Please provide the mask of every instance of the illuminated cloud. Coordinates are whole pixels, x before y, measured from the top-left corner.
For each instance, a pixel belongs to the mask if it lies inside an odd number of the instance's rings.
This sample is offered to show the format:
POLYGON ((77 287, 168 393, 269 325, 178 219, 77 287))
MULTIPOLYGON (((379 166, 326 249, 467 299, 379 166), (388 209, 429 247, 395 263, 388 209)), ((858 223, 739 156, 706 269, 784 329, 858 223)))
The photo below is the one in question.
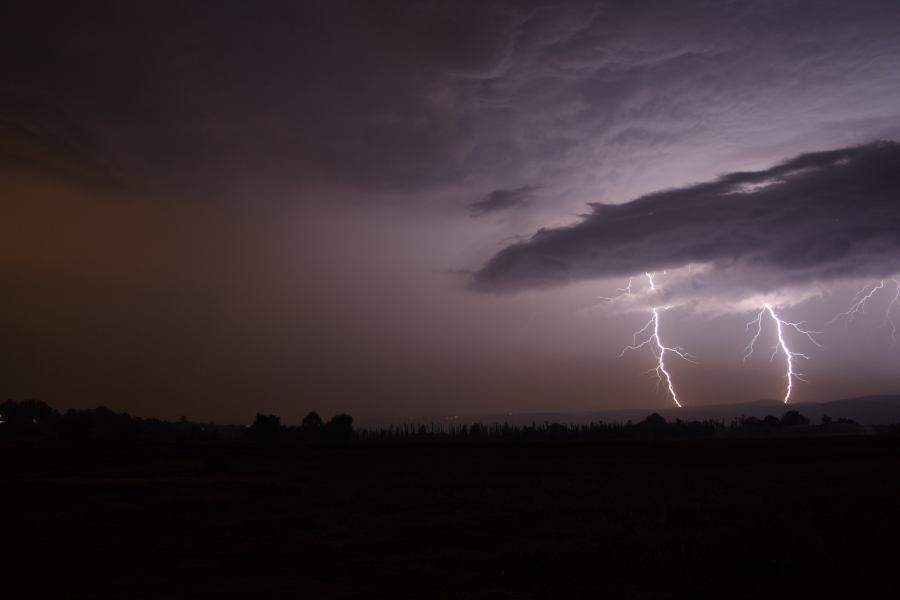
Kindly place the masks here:
POLYGON ((681 284, 685 296, 762 293, 811 284, 868 277, 882 278, 900 270, 900 145, 893 142, 879 142, 863 146, 802 155, 763 171, 729 173, 713 181, 650 194, 620 205, 594 204, 590 213, 574 226, 541 230, 527 241, 507 247, 494 256, 473 276, 476 287, 488 291, 510 291, 550 287, 586 279, 624 277, 697 265, 704 266, 681 284))

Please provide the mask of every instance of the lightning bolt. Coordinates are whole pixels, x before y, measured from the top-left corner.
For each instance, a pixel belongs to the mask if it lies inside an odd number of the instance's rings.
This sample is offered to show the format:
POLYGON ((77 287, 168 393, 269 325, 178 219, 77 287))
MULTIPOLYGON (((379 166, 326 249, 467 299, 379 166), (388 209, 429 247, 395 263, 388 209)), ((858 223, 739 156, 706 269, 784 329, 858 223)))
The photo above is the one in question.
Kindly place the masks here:
MULTIPOLYGON (((681 347, 675 346, 670 347, 663 344, 660 337, 659 328, 659 316, 660 310, 667 310, 671 307, 666 306, 651 308, 651 316, 647 323, 633 334, 632 344, 623 348, 619 355, 620 358, 630 351, 640 349, 648 346, 657 360, 657 366, 647 372, 654 372, 659 384, 665 382, 669 393, 677 407, 682 407, 675 390, 671 375, 666 366, 666 354, 671 353, 688 362, 696 363, 695 358, 681 347)), ((657 290, 651 273, 646 273, 651 292, 657 290)))
MULTIPOLYGON (((805 381, 803 374, 795 371, 794 360, 800 358, 809 360, 808 355, 790 350, 785 339, 785 329, 791 329, 807 338, 811 342, 818 347, 823 347, 813 336, 822 332, 809 330, 804 328, 805 322, 791 322, 781 319, 769 304, 765 304, 754 319, 747 323, 746 327, 748 331, 755 325, 756 331, 750 342, 745 348, 744 363, 753 354, 755 345, 761 334, 763 317, 768 314, 776 326, 778 343, 774 346, 770 361, 774 360, 780 350, 784 353, 786 360, 786 372, 785 377, 787 384, 784 400, 785 405, 789 402, 795 379, 799 381, 805 381)), ((898 295, 900 295, 900 284, 898 284, 898 295)))
POLYGON ((894 279, 892 281, 895 285, 895 293, 886 310, 884 320, 885 325, 890 327, 891 339, 892 341, 891 346, 896 345, 896 341, 897 327, 892 315, 895 308, 900 307, 900 280, 894 279))
POLYGON ((626 286, 622 288, 617 288, 616 292, 617 291, 623 294, 631 295, 632 293, 632 288, 633 278, 629 278, 628 282, 626 286))
POLYGON ((835 316, 829 323, 830 324, 835 322, 842 318, 846 319, 845 323, 848 324, 852 322, 858 314, 865 314, 865 308, 868 301, 872 299, 876 292, 884 288, 884 280, 881 280, 878 284, 869 284, 858 291, 851 301, 851 305, 849 309, 835 316), (871 285, 871 289, 868 288, 871 285))
MULTIPOLYGON (((844 318, 848 326, 858 314, 865 314, 866 305, 878 291, 885 288, 885 280, 881 280, 877 283, 865 285, 851 300, 851 304, 849 309, 835 316, 829 323, 830 324, 844 318)), ((895 294, 886 307, 882 325, 889 328, 891 339, 891 347, 897 344, 897 325, 893 317, 893 313, 900 305, 900 279, 890 279, 895 287, 895 294)))
POLYGON ((627 285, 621 288, 616 288, 615 292, 619 292, 614 296, 598 296, 594 302, 578 308, 574 311, 576 314, 593 310, 594 309, 604 303, 610 303, 615 301, 623 295, 627 295, 629 296, 633 294, 633 278, 629 278, 627 285))
POLYGON ((753 354, 755 344, 761 334, 762 328, 762 318, 766 312, 765 308, 759 312, 754 320, 752 320, 746 324, 746 331, 749 331, 751 326, 756 325, 757 328, 755 333, 751 340, 745 348, 745 353, 742 362, 746 363, 747 359, 753 354))

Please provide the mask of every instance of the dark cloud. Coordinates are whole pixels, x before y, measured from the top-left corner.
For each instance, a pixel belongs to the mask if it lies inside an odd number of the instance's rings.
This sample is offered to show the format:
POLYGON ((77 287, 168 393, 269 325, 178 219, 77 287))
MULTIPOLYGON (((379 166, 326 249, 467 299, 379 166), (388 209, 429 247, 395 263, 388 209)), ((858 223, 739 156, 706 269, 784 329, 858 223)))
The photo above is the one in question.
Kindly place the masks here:
POLYGON ((460 176, 463 159, 460 148, 471 131, 471 120, 455 108, 456 94, 439 83, 449 73, 477 74, 490 68, 506 50, 513 14, 487 3, 404 2, 387 5, 341 0, 325 3, 274 1, 253 5, 234 1, 180 4, 97 2, 56 7, 51 13, 27 3, 11 3, 0 9, 0 124, 5 140, 0 147, 0 168, 42 167, 80 171, 99 168, 103 178, 107 162, 134 181, 209 180, 240 174, 326 180, 398 188, 445 181, 460 176), (97 164, 84 165, 77 153, 60 152, 61 132, 67 146, 91 155, 97 164))
POLYGON ((698 282, 714 288, 716 280, 729 281, 729 285, 762 292, 809 283, 861 277, 882 277, 900 271, 900 143, 880 142, 864 146, 802 155, 764 171, 730 173, 710 182, 650 194, 621 205, 594 204, 590 213, 574 226, 540 231, 529 240, 503 249, 475 274, 474 281, 479 289, 504 291, 547 287, 585 279, 627 276, 700 264, 712 266, 698 282))
POLYGON ((408 189, 470 181, 486 190, 502 186, 504 181, 534 181, 595 192, 623 180, 646 178, 641 166, 690 155, 698 147, 718 157, 722 138, 742 139, 747 147, 784 144, 815 127, 865 115, 886 118, 885 128, 900 124, 895 107, 900 26, 896 2, 871 0, 845 4, 802 1, 753 3, 692 1, 594 2, 433 1, 379 3, 337 0, 330 2, 110 2, 67 4, 48 12, 36 3, 9 2, 0 9, 0 98, 17 97, 15 107, 0 100, 0 120, 18 124, 4 132, 8 147, 0 147, 0 162, 49 166, 153 183, 162 179, 214 181, 243 175, 322 180, 382 189, 408 189), (66 144, 94 161, 86 166, 43 134, 64 133, 66 144))
POLYGON ((499 189, 492 192, 482 199, 473 203, 469 206, 472 217, 477 217, 511 208, 525 204, 532 198, 534 193, 537 189, 536 186, 526 185, 521 187, 513 189, 499 189))

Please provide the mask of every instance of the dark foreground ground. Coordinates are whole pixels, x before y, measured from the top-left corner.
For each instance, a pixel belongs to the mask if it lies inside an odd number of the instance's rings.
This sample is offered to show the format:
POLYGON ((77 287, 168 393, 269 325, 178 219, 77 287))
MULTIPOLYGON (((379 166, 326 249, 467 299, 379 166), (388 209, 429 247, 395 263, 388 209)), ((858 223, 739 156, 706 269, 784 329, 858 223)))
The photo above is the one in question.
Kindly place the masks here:
POLYGON ((900 578, 900 445, 895 438, 848 438, 624 445, 554 444, 355 446, 300 448, 227 447, 100 449, 0 448, 0 507, 2 511, 0 586, 3 597, 120 598, 372 598, 559 598, 716 596, 726 598, 798 598, 842 594, 846 597, 898 597, 900 578))

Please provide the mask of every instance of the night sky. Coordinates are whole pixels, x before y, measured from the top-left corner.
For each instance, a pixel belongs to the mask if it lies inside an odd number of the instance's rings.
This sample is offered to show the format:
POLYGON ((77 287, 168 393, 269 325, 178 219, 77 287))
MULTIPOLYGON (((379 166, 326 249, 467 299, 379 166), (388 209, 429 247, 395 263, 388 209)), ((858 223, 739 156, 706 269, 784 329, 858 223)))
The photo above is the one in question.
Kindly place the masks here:
POLYGON ((803 322, 820 345, 786 324, 785 336, 806 381, 794 381, 792 401, 807 402, 900 391, 900 344, 891 341, 900 261, 900 2, 880 1, 335 2, 7 2, 0 16, 0 398, 39 398, 59 408, 105 406, 146 416, 245 423, 263 411, 294 423, 309 411, 352 413, 361 424, 421 416, 673 406, 665 385, 657 389, 652 346, 618 355, 657 307, 661 341, 690 351, 695 363, 671 357, 669 372, 685 407, 784 397, 784 353, 770 357, 777 339, 774 322, 764 319, 754 355, 742 361, 755 329, 747 326, 767 303, 786 322, 803 322), (875 290, 867 304, 845 317, 860 289, 875 290))

